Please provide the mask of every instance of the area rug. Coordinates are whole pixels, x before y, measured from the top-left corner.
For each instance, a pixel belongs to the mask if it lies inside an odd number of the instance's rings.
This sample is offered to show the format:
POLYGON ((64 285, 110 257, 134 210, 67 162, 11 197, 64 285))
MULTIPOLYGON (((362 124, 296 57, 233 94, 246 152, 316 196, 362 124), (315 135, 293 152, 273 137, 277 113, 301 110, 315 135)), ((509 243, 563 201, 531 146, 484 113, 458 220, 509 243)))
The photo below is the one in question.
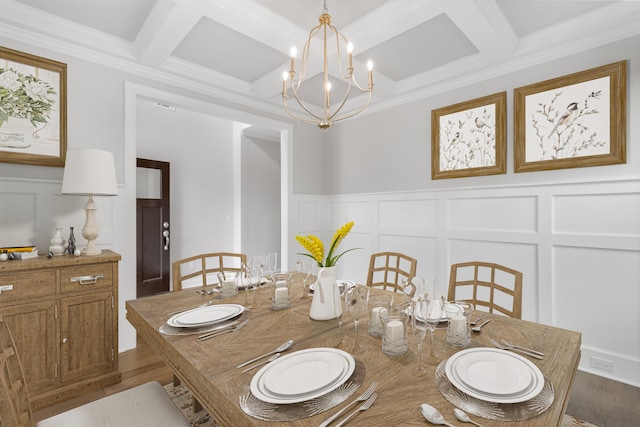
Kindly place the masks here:
MULTIPOLYGON (((190 392, 184 385, 174 386, 169 384, 164 386, 166 391, 188 420, 193 427, 220 427, 220 425, 208 414, 206 410, 202 410, 196 413, 192 413, 192 397, 190 392)), ((564 415, 561 427, 597 427, 595 425, 568 415, 564 415)))

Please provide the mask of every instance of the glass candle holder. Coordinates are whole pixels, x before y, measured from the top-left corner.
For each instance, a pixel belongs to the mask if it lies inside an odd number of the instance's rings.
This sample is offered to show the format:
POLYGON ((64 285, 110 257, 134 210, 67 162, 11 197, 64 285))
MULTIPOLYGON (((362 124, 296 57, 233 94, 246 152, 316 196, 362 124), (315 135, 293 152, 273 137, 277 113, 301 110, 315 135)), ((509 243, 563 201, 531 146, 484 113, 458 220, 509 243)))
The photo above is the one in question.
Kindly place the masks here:
POLYGON ((236 296, 238 293, 238 283, 237 285, 238 276, 237 272, 224 272, 224 271, 217 274, 219 282, 221 293, 220 292, 221 298, 226 298, 236 296))
POLYGON ((454 302, 448 305, 447 314, 449 318, 449 321, 447 329, 447 342, 452 345, 459 347, 469 345, 471 341, 470 319, 473 311, 473 307, 470 303, 461 301, 457 302, 454 302))
POLYGON ((392 356, 404 354, 408 349, 408 342, 407 338, 408 324, 407 325, 408 316, 406 311, 407 305, 405 304, 395 306, 391 306, 387 313, 383 313, 379 314, 383 330, 382 339, 382 352, 392 356))
POLYGON ((369 318, 369 334, 373 336, 382 336, 384 331, 381 317, 388 313, 393 303, 393 297, 388 294, 370 294, 369 297, 368 305, 370 317, 369 318))
POLYGON ((291 307, 291 297, 292 274, 286 273, 278 273, 271 276, 272 302, 272 310, 279 310, 291 307))

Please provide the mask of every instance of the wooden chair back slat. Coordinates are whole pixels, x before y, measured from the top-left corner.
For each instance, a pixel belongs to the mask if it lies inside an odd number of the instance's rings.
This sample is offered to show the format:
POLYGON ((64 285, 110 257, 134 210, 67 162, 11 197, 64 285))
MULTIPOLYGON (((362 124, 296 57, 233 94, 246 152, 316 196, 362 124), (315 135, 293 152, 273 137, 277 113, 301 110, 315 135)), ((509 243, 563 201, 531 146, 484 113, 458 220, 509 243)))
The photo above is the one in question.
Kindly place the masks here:
POLYGON ((416 273, 417 263, 416 259, 404 254, 395 252, 382 252, 371 255, 367 281, 367 286, 378 287, 395 292, 404 293, 412 297, 415 294, 416 288, 412 281, 416 273))
POLYGON ((247 260, 245 254, 226 252, 217 252, 213 253, 202 254, 179 260, 172 263, 173 290, 178 291, 183 290, 185 284, 199 283, 197 286, 187 286, 190 287, 205 287, 212 284, 218 283, 217 273, 224 271, 233 271, 238 272, 242 271, 242 265, 246 265, 247 260), (193 280, 199 276, 200 280, 193 280), (189 267, 193 264, 193 268, 189 267))
POLYGON ((523 276, 521 272, 498 264, 485 262, 474 261, 470 262, 453 264, 451 268, 448 292, 448 301, 470 301, 476 308, 481 307, 492 313, 499 313, 509 317, 521 319, 522 313, 522 284, 523 276))

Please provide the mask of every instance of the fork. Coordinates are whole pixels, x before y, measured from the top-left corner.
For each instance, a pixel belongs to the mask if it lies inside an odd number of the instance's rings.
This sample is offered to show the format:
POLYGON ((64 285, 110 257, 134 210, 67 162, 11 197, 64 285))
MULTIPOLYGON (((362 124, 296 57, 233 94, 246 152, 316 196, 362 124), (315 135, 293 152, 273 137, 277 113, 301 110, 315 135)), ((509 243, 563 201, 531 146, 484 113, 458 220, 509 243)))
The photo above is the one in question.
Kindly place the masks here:
POLYGON ((377 393, 373 393, 371 396, 365 403, 336 425, 335 427, 340 427, 347 423, 347 422, 361 412, 366 410, 370 408, 373 404, 377 397, 377 393))
POLYGON ((537 354, 543 357, 546 355, 542 352, 528 348, 515 345, 510 343, 504 339, 502 339, 502 343, 507 346, 515 349, 519 349, 530 352, 531 353, 537 354))
POLYGON ((207 340, 209 339, 228 332, 232 332, 236 331, 240 329, 247 323, 249 319, 247 319, 241 322, 222 329, 218 330, 205 334, 199 336, 198 339, 201 341, 207 340))
POLYGON ((374 381, 365 392, 356 399, 351 402, 335 414, 321 423, 319 427, 324 427, 328 426, 331 422, 337 418, 350 407, 358 402, 363 402, 370 398, 373 393, 377 387, 378 383, 374 381))
POLYGON ((500 349, 507 350, 515 351, 523 354, 543 361, 544 357, 534 353, 514 347, 512 347, 501 344, 494 340, 490 338, 490 340, 494 345, 496 347, 500 349))

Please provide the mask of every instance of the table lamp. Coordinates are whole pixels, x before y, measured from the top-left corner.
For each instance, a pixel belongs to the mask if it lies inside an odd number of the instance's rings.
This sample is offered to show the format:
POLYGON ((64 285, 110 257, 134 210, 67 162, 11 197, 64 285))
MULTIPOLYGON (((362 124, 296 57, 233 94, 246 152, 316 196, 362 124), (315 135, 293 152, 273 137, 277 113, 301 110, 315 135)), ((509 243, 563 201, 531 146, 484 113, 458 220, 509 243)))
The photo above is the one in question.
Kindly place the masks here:
POLYGON ((84 208, 86 215, 86 221, 81 234, 88 242, 87 246, 82 250, 82 254, 88 256, 101 254, 101 249, 97 248, 94 242, 100 232, 96 219, 96 205, 93 200, 93 195, 117 195, 117 186, 115 172, 114 159, 112 153, 106 151, 94 149, 84 149, 80 150, 69 150, 67 153, 62 186, 62 194, 88 195, 89 199, 84 208))

